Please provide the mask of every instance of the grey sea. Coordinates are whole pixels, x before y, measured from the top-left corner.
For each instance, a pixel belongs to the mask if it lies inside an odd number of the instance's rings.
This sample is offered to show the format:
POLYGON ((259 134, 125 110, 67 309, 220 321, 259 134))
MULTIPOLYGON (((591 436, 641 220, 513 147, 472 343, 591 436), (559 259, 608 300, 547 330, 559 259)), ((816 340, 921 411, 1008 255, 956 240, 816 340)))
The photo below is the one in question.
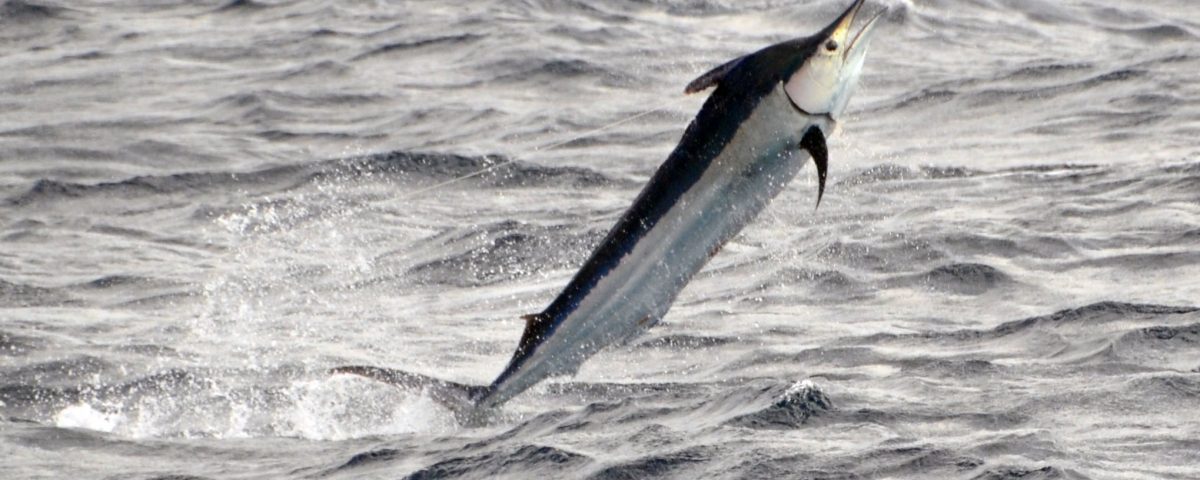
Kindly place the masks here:
POLYGON ((543 382, 479 423, 462 424, 427 392, 327 372, 338 365, 373 364, 476 385, 490 382, 510 358, 524 325, 519 316, 539 311, 556 295, 674 146, 705 97, 681 93, 692 78, 731 58, 821 28, 850 3, 845 0, 486 0, 209 1, 5 0, 0 6, 0 479, 327 479, 394 478, 1200 479, 1200 4, 1193 0, 871 0, 866 9, 887 11, 839 135, 830 140, 830 185, 818 210, 811 166, 691 282, 660 326, 591 358, 576 375, 543 382))

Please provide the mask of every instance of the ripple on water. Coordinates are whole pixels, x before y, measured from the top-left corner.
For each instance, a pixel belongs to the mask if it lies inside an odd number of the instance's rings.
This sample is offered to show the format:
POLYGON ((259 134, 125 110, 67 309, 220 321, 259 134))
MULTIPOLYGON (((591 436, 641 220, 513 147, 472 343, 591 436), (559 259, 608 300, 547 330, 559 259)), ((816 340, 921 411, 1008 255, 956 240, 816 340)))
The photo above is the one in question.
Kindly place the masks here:
POLYGON ((45 179, 37 180, 26 192, 9 198, 7 203, 16 207, 66 199, 114 196, 127 199, 131 196, 164 195, 184 193, 222 193, 240 189, 260 193, 291 189, 322 180, 349 181, 358 178, 375 178, 403 181, 409 180, 452 179, 473 175, 463 183, 498 188, 549 186, 594 187, 614 185, 616 181, 597 171, 579 167, 551 167, 517 161, 511 162, 501 157, 395 151, 362 156, 265 168, 247 172, 222 171, 212 172, 190 172, 162 175, 141 175, 121 180, 96 183, 82 183, 45 179))
POLYGON ((455 456, 416 471, 405 478, 412 480, 437 479, 452 477, 484 478, 505 475, 517 475, 527 478, 541 476, 556 477, 569 476, 592 463, 592 459, 585 455, 554 447, 538 445, 525 445, 519 447, 487 452, 476 455, 455 456))
POLYGON ((1014 283, 1010 277, 994 267, 983 264, 964 264, 960 263, 940 266, 919 277, 922 283, 937 290, 966 295, 980 295, 998 287, 1014 283))

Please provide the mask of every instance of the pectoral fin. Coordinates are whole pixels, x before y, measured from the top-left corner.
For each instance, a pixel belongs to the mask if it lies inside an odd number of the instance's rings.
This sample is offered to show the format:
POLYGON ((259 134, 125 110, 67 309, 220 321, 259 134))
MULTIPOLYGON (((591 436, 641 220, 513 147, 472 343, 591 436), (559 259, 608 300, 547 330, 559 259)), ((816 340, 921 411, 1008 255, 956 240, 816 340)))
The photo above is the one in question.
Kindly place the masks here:
POLYGON ((809 128, 803 137, 800 143, 800 148, 809 152, 816 166, 818 174, 819 184, 817 207, 819 207, 824 192, 827 175, 828 157, 828 153, 825 136, 819 127, 814 126, 809 128))

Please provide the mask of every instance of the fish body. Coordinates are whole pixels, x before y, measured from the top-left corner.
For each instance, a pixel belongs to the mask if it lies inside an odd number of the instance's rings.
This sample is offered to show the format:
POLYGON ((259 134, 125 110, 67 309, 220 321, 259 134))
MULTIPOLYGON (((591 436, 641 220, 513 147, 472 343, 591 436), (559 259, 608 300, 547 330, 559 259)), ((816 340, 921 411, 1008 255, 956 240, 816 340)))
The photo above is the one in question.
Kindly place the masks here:
POLYGON ((829 117, 808 117, 790 106, 781 85, 761 99, 762 107, 743 112, 744 118, 718 108, 709 108, 692 124, 679 145, 564 290, 542 313, 526 317, 528 324, 516 356, 482 399, 485 405, 499 403, 548 376, 573 373, 584 360, 606 346, 628 340, 659 321, 691 278, 774 198, 801 169, 809 155, 797 148, 807 128, 831 129, 829 117))
MULTIPOLYGON (((864 2, 859 0, 835 23, 815 36, 776 44, 718 67, 689 85, 688 91, 717 87, 685 132, 681 141, 562 292, 540 313, 526 316, 526 327, 515 353, 505 370, 475 399, 479 407, 492 407, 504 402, 547 377, 574 373, 586 359, 609 345, 627 341, 659 322, 687 283, 791 181, 811 157, 817 163, 823 193, 826 158, 825 141, 852 92, 865 55, 862 33, 852 38, 843 55, 828 42, 845 42, 853 19, 864 2), (820 54, 842 61, 828 69, 810 61, 820 54), (822 82, 835 87, 818 91, 804 90, 822 82)), ((863 29, 868 34, 878 16, 863 29)))
POLYGON ((828 160, 826 142, 854 90, 878 16, 874 16, 853 36, 850 28, 866 0, 858 0, 829 26, 812 36, 779 43, 722 64, 691 82, 684 92, 693 93, 715 88, 672 152, 560 294, 542 312, 525 316, 526 326, 510 362, 489 386, 471 386, 402 371, 363 366, 337 367, 333 372, 360 375, 406 388, 423 388, 432 392, 434 399, 471 418, 507 401, 548 377, 575 373, 582 363, 604 347, 630 340, 660 321, 688 282, 793 179, 810 158, 816 163, 819 182, 818 205, 823 194, 828 160))

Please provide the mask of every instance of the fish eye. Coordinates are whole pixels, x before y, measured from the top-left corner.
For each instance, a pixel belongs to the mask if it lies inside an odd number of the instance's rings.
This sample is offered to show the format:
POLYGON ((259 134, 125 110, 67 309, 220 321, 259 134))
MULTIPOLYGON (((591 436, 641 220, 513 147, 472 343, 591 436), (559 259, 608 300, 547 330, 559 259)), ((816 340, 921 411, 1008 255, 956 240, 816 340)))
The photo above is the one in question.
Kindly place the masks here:
POLYGON ((838 42, 832 39, 829 39, 825 44, 825 49, 830 52, 835 52, 838 48, 838 42))

